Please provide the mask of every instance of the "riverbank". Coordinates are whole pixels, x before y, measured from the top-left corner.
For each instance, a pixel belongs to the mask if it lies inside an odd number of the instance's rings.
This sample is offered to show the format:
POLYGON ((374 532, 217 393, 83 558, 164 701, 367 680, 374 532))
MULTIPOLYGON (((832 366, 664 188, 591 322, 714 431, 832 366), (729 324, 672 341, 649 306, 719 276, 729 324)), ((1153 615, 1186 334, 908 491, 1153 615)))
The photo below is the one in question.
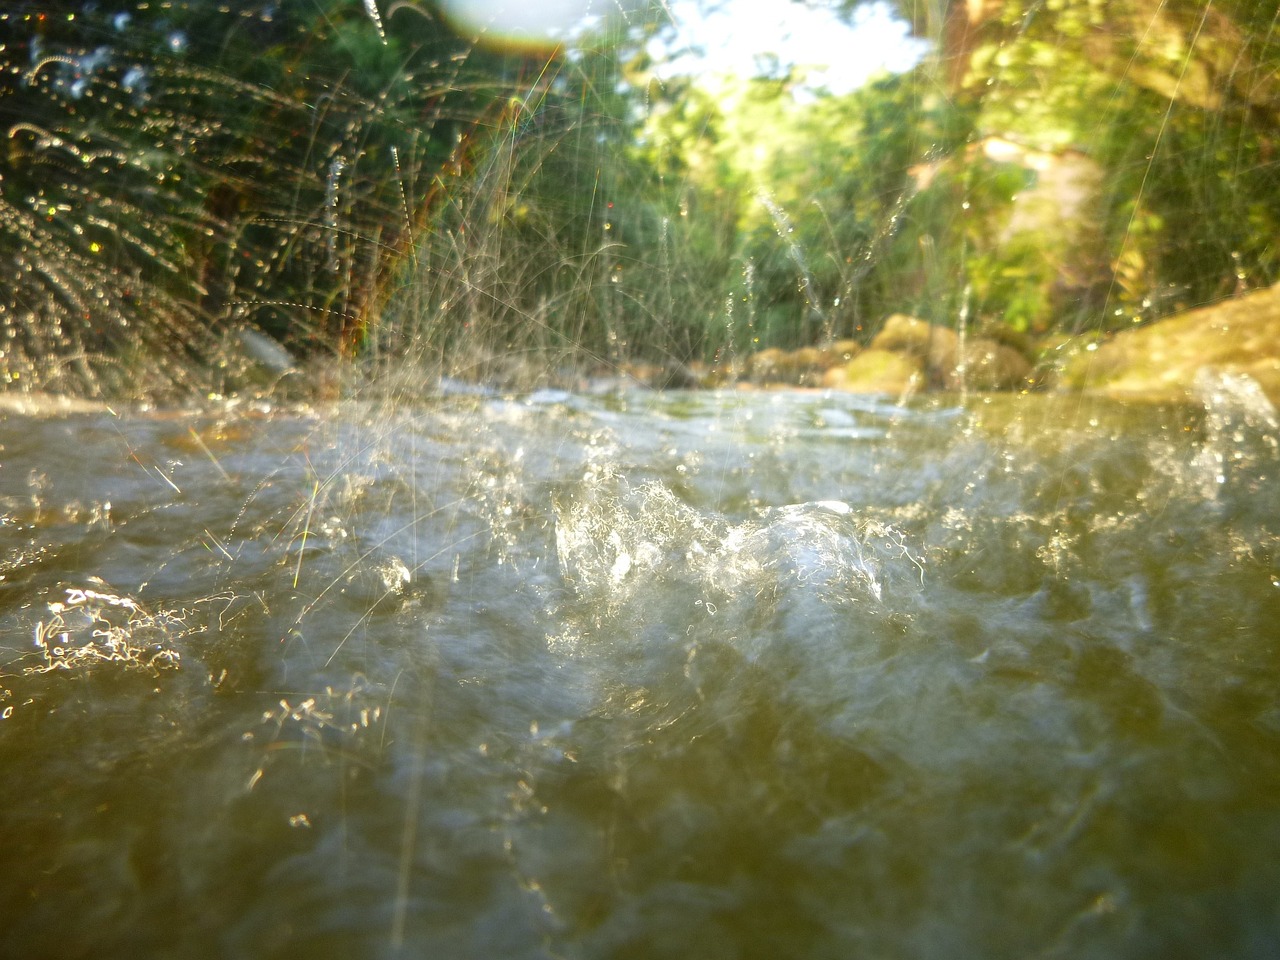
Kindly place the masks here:
MULTIPOLYGON (((931 391, 963 393, 1083 392, 1114 399, 1176 403, 1199 397, 1206 377, 1249 378, 1273 406, 1280 406, 1280 288, 1279 284, 1105 336, 1051 334, 1038 341, 1001 326, 980 326, 962 333, 901 314, 891 315, 866 346, 849 339, 787 351, 771 348, 710 363, 666 364, 623 362, 587 369, 572 363, 541 362, 535 357, 490 356, 466 364, 467 376, 428 375, 410 360, 381 365, 379 372, 352 366, 349 380, 330 364, 298 360, 283 371, 263 364, 255 354, 243 356, 239 388, 217 394, 217 398, 258 398, 304 404, 321 397, 331 400, 350 393, 373 395, 425 393, 517 394, 547 388, 586 393, 605 393, 622 389, 817 389, 905 398, 931 391)), ((70 414, 100 409, 110 401, 11 388, 0 392, 0 413, 24 415, 70 414)))
POLYGON ((636 364, 622 366, 623 379, 653 387, 696 386, 759 389, 806 387, 906 397, 929 390, 992 392, 1084 391, 1112 398, 1178 402, 1194 395, 1205 376, 1245 376, 1255 381, 1272 405, 1280 405, 1280 289, 1280 284, 1200 307, 1103 337, 1051 335, 1037 341, 999 326, 978 327, 965 334, 898 313, 886 319, 880 331, 865 347, 851 340, 788 351, 771 348, 716 364, 670 367, 636 364))

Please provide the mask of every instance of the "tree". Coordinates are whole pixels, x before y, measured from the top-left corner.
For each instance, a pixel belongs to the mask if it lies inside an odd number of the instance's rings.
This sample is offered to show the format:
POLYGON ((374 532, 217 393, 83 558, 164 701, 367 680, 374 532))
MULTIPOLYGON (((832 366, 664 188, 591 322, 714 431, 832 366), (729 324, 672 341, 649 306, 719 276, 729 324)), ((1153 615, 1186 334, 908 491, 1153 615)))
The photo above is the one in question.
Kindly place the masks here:
POLYGON ((474 43, 451 35, 435 21, 401 14, 384 44, 361 1, 339 0, 228 5, 201 0, 161 4, 61 2, 9 4, 0 16, 9 59, 0 79, 0 117, 10 147, 0 159, 0 245, 15 268, 0 300, 0 325, 6 336, 0 374, 6 382, 116 392, 140 381, 176 389, 217 387, 197 372, 234 363, 227 336, 246 322, 303 347, 341 349, 356 342, 405 249, 407 233, 440 173, 490 108, 502 79, 502 60, 474 53, 474 43))
POLYGON ((961 181, 967 221, 986 224, 985 236, 970 229, 954 233, 947 253, 966 282, 982 289, 985 311, 1024 324, 1110 327, 1280 280, 1280 254, 1271 240, 1280 226, 1280 174, 1275 161, 1277 120, 1280 116, 1280 40, 1274 28, 1275 4, 1244 0, 1216 4, 1203 0, 1126 0, 1120 3, 1072 0, 926 4, 910 0, 896 4, 917 30, 937 44, 933 67, 950 97, 974 113, 972 147, 951 161, 951 179, 961 181), (1007 224, 1027 217, 1016 209, 1039 187, 1043 196, 1047 165, 1084 157, 1099 169, 1087 255, 1078 249, 1083 233, 1071 236, 1078 253, 1067 263, 1057 227, 1028 232, 1011 244, 1007 224), (1027 183, 1005 196, 974 190, 998 173, 992 163, 1027 183), (998 140, 1016 147, 996 162, 982 146, 998 140), (1040 171, 1025 163, 1029 156, 1042 165, 1040 171))

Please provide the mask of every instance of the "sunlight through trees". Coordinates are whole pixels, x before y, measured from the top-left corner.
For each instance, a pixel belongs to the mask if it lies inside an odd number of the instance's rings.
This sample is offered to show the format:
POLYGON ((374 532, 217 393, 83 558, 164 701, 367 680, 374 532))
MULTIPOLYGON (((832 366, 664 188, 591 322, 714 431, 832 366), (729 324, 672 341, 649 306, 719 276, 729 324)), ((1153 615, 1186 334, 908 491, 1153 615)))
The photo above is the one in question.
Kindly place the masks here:
MULTIPOLYGON (((460 35, 425 9, 400 3, 372 18, 364 0, 248 5, 234 10, 207 0, 164 5, 25 0, 0 12, 6 67, 0 77, 0 116, 9 137, 0 162, 0 242, 11 271, 0 306, 0 373, 9 384, 107 393, 146 380, 153 388, 235 390, 245 368, 233 348, 245 330, 265 333, 299 354, 384 355, 409 348, 438 361, 462 349, 461 366, 484 372, 509 352, 606 362, 635 358, 680 364, 762 349, 871 337, 888 314, 906 313, 949 327, 965 322, 1037 335, 1113 330, 1280 280, 1280 172, 1275 155, 1280 102, 1280 36, 1269 4, 1074 0, 925 4, 902 0, 894 7, 930 51, 918 65, 838 96, 807 86, 804 65, 775 61, 764 76, 671 75, 650 40, 672 29, 666 7, 622 9, 594 33, 554 47, 503 49, 498 32, 460 35)), ((842 1, 835 8, 850 18, 867 5, 842 1)))

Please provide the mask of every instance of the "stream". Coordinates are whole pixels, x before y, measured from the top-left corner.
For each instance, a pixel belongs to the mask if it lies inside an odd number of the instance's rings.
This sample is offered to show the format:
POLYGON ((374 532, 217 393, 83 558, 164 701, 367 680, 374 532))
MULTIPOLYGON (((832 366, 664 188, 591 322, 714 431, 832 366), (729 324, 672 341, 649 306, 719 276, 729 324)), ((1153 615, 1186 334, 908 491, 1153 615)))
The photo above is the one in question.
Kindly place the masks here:
POLYGON ((297 410, 244 403, 181 411, 111 408, 0 414, 0 955, 10 957, 443 958, 915 958, 945 960, 1276 957, 1280 942, 1280 423, 1251 380, 1204 378, 1196 403, 1164 407, 1058 395, 931 397, 900 403, 846 394, 728 391, 365 399, 297 410))

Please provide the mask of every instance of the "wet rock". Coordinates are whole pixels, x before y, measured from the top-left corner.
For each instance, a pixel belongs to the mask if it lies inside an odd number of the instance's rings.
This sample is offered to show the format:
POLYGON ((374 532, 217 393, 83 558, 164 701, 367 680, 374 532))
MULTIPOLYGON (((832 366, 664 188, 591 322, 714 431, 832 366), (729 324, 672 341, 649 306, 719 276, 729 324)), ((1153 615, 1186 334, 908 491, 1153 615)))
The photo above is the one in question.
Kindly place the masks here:
POLYGON ((1115 335, 1112 339, 1084 350, 1064 364, 1060 380, 1062 387, 1088 389, 1112 396, 1180 400, 1194 394, 1195 383, 1200 372, 1247 375, 1257 382, 1273 404, 1280 404, 1280 285, 1200 308, 1115 335))
POLYGON ((1033 385, 1053 389, 1066 386, 1065 375, 1078 361, 1080 355, 1089 349, 1096 349, 1096 340, 1087 337, 1063 332, 1049 334, 1039 339, 1029 354, 1033 363, 1033 371, 1030 378, 1033 385))
POLYGON ((822 385, 827 388, 862 393, 883 393, 899 395, 915 391, 922 383, 924 376, 922 362, 918 358, 906 353, 872 348, 860 353, 842 367, 834 367, 823 376, 822 385))
POLYGON ((982 339, 993 340, 1010 348, 1029 359, 1034 355, 1035 349, 1032 344, 1030 337, 1025 333, 997 320, 986 320, 978 328, 974 336, 982 339))
POLYGON ((783 364, 783 351, 776 348, 767 348, 759 351, 747 358, 745 369, 746 377, 749 381, 759 384, 779 381, 783 364))
POLYGON ((777 348, 766 348, 746 358, 744 365, 745 378, 756 385, 777 384, 792 386, 814 386, 822 382, 827 371, 845 364, 862 348, 855 342, 848 339, 815 347, 803 347, 788 352, 777 348))
POLYGON ((966 343, 962 355, 958 355, 955 364, 949 371, 945 371, 942 378, 944 386, 952 390, 964 388, 983 391, 1016 389, 1027 386, 1032 372, 1031 364, 1021 353, 1009 346, 991 339, 979 338, 966 343))
POLYGON ((784 356, 784 374, 788 383, 802 386, 817 384, 824 369, 822 352, 816 347, 802 347, 784 356))
POLYGON ((657 390, 680 389, 697 389, 704 385, 705 374, 700 374, 692 366, 673 360, 663 364, 639 363, 623 364, 619 369, 622 381, 629 384, 657 390))
POLYGON ((889 317, 866 351, 854 340, 845 340, 789 351, 769 347, 745 358, 739 374, 753 385, 821 386, 830 389, 899 394, 926 386, 959 389, 962 376, 966 387, 979 390, 1015 389, 1027 386, 1032 367, 1026 356, 1003 338, 981 336, 971 339, 965 349, 965 367, 960 368, 960 341, 956 332, 900 313, 889 317))
POLYGON ((822 351, 814 347, 801 347, 791 352, 768 347, 749 358, 749 379, 758 384, 780 384, 790 386, 807 386, 816 384, 825 368, 822 351))
POLYGON ((861 351, 862 347, 857 341, 845 339, 835 341, 818 347, 821 368, 824 372, 833 368, 846 364, 861 351))
POLYGON ((931 384, 944 384, 948 374, 955 369, 959 346, 959 338, 953 330, 925 322, 903 314, 894 314, 886 319, 880 331, 872 340, 870 346, 873 350, 890 351, 915 357, 921 362, 931 384))
POLYGON ((730 356, 719 358, 709 364, 690 364, 704 386, 714 388, 736 383, 744 377, 746 372, 746 361, 730 356))
POLYGON ((670 361, 662 367, 662 377, 653 385, 659 389, 697 389, 703 386, 704 376, 694 366, 675 361, 670 361))

